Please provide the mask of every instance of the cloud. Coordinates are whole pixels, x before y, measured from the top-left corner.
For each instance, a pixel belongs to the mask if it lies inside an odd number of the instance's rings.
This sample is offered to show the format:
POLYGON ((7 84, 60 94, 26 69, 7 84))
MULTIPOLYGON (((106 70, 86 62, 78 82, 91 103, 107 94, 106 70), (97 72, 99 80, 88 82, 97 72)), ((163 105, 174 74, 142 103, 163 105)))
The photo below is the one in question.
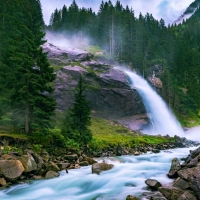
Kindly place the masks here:
MULTIPOLYGON (((140 12, 144 15, 148 12, 149 13, 153 14, 154 18, 158 19, 159 21, 162 17, 165 20, 166 24, 172 23, 176 20, 178 19, 178 18, 194 0, 122 0, 120 1, 124 7, 127 5, 131 8, 132 7, 134 11, 136 16, 138 16, 140 12)), ((56 8, 60 9, 63 7, 64 3, 67 7, 71 5, 72 1, 73 0, 41 0, 41 1, 43 12, 44 19, 46 24, 49 24, 49 21, 51 13, 53 13, 56 8)), ((76 0, 77 3, 79 7, 92 8, 94 12, 98 12, 102 0, 76 0)), ((111 0, 114 6, 117 0, 111 0)), ((106 0, 104 0, 105 3, 106 0)))

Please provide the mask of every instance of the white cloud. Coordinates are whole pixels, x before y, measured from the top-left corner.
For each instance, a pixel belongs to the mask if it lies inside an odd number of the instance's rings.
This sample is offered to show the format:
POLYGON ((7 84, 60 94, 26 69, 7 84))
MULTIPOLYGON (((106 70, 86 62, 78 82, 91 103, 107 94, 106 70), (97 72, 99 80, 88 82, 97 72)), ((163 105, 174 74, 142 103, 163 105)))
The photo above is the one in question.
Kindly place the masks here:
MULTIPOLYGON (((171 23, 178 19, 178 18, 185 10, 194 0, 121 0, 120 2, 122 3, 124 7, 127 5, 130 7, 132 7, 134 11, 136 16, 138 16, 140 12, 144 15, 148 12, 149 13, 153 14, 154 18, 158 19, 158 20, 162 18, 166 21, 166 24, 171 23)), ((70 6, 72 2, 72 0, 41 0, 41 1, 45 23, 48 24, 49 22, 50 17, 51 13, 57 8, 60 9, 64 6, 62 5, 70 6)), ((77 3, 79 7, 85 7, 87 8, 92 7, 93 11, 98 12, 100 5, 102 0, 76 0, 77 3)), ((112 0, 112 1, 115 6, 116 1, 117 0, 112 0)), ((105 3, 106 0, 104 0, 105 3)))

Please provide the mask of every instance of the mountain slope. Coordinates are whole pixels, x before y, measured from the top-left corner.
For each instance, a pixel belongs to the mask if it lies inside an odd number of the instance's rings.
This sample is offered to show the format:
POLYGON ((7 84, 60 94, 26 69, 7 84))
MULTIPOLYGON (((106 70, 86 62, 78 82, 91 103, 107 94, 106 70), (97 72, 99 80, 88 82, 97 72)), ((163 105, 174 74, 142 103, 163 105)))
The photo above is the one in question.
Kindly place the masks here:
POLYGON ((183 22, 183 20, 185 20, 189 18, 193 15, 200 5, 200 0, 196 0, 192 3, 191 3, 184 13, 172 24, 179 24, 183 22))

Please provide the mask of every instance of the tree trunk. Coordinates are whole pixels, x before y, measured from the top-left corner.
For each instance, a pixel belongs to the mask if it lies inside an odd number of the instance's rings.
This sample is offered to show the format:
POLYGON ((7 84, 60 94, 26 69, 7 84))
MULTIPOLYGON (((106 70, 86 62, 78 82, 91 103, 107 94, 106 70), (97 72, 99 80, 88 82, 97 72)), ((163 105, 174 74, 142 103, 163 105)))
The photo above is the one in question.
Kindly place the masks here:
MULTIPOLYGON (((30 109, 29 101, 27 100, 26 104, 25 119, 25 133, 28 134, 30 130, 29 123, 30 109)), ((27 77, 27 97, 29 94, 29 77, 27 77)))
POLYGON ((29 115, 30 111, 29 107, 29 103, 27 102, 26 108, 25 119, 25 133, 28 134, 30 130, 29 125, 29 115))

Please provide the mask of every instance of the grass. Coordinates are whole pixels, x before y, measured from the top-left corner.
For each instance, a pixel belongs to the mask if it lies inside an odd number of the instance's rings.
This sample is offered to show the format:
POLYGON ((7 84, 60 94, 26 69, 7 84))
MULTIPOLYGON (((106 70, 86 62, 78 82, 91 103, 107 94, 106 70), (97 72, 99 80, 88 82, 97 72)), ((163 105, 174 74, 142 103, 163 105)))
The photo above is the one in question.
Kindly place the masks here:
POLYGON ((91 142, 91 146, 97 148, 105 148, 109 145, 116 146, 119 144, 123 146, 132 147, 134 147, 138 145, 153 144, 160 144, 165 143, 170 141, 164 137, 158 136, 140 135, 135 132, 131 131, 127 128, 120 124, 119 123, 103 119, 97 118, 93 118, 91 124, 90 129, 93 135, 93 141, 91 142))
POLYGON ((200 111, 197 112, 199 113, 193 114, 195 113, 191 113, 187 112, 190 114, 184 115, 178 115, 178 118, 182 126, 185 127, 191 128, 197 126, 199 126, 200 122, 200 111))
POLYGON ((102 52, 102 51, 99 46, 89 46, 85 47, 82 49, 92 54, 95 54, 97 52, 102 52))
POLYGON ((0 137, 11 137, 9 138, 24 140, 28 140, 28 139, 27 135, 23 134, 19 134, 9 133, 0 133, 0 137))

